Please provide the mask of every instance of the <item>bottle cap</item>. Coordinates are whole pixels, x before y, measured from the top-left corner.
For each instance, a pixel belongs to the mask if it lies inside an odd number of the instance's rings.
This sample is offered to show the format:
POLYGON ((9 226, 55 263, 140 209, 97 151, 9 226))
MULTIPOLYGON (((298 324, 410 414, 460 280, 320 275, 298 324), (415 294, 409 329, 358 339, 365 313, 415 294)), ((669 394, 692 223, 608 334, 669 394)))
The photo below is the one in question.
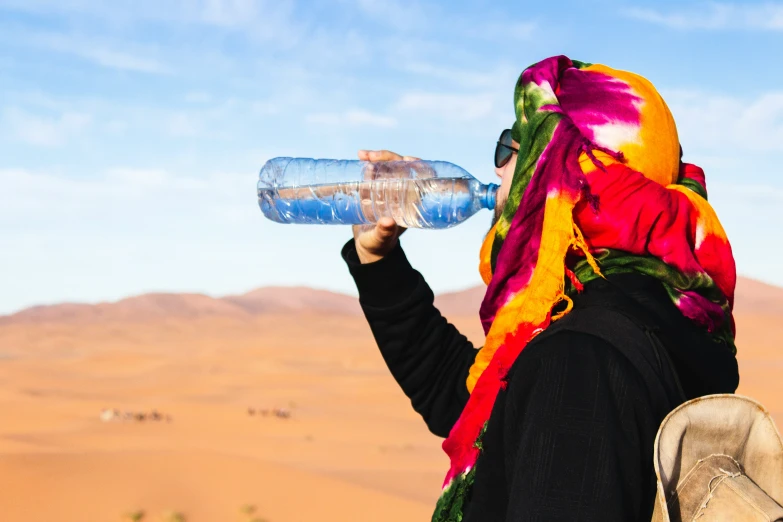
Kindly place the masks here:
POLYGON ((494 210, 496 203, 497 193, 499 186, 491 183, 486 186, 487 188, 485 197, 483 203, 484 207, 490 210, 494 210))

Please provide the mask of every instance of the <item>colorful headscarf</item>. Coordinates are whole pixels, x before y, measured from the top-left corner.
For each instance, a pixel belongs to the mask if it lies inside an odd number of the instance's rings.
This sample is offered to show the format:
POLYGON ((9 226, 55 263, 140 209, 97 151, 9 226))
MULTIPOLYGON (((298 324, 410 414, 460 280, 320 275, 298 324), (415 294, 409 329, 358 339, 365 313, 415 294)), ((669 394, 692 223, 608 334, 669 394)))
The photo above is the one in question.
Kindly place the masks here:
POLYGON ((485 346, 479 351, 466 384, 472 396, 443 445, 452 462, 432 521, 462 521, 464 501, 473 483, 477 462, 482 450, 481 439, 499 390, 506 387, 506 374, 524 347, 539 333, 572 308, 568 293, 580 291, 584 284, 607 273, 638 272, 660 279, 681 312, 722 342, 734 348, 733 296, 736 277, 732 253, 727 237, 707 199, 704 174, 700 168, 682 162, 675 122, 666 104, 650 82, 641 76, 558 56, 537 63, 522 72, 515 90, 516 121, 511 132, 521 145, 509 197, 501 216, 481 248, 480 272, 488 287, 480 312, 486 336, 485 346), (552 313, 559 303, 564 311, 552 313))

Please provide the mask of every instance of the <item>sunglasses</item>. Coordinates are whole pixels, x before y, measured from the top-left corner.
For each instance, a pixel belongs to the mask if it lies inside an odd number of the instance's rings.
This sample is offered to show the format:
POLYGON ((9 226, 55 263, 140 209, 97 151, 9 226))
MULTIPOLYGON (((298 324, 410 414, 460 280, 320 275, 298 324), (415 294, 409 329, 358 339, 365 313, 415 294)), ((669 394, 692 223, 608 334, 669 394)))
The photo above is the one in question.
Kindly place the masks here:
POLYGON ((501 168, 509 162, 514 153, 518 153, 519 149, 513 147, 512 144, 513 140, 511 130, 506 128, 502 132, 497 142, 494 157, 495 168, 501 168))

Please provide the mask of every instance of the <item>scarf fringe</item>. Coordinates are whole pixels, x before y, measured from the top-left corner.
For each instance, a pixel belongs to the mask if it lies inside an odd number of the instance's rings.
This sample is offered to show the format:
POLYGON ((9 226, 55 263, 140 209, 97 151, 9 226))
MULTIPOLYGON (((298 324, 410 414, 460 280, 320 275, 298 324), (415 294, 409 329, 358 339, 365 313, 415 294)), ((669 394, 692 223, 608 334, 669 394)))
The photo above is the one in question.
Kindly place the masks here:
POLYGON ((597 275, 603 278, 603 275, 594 256, 590 253, 588 245, 579 227, 573 222, 574 238, 571 243, 571 247, 582 252, 590 266, 597 275))
MULTIPOLYGON (((570 248, 581 251, 585 257, 587 262, 598 276, 603 277, 600 269, 594 256, 590 253, 588 245, 579 227, 574 223, 572 223, 573 227, 574 236, 571 241, 570 248)), ((553 308, 562 302, 566 302, 567 304, 565 309, 551 316, 552 323, 559 320, 572 311, 573 307, 573 300, 565 293, 564 284, 563 284, 553 304, 553 308)), ((566 275, 579 293, 583 290, 583 286, 574 273, 566 265, 565 270, 566 275)))

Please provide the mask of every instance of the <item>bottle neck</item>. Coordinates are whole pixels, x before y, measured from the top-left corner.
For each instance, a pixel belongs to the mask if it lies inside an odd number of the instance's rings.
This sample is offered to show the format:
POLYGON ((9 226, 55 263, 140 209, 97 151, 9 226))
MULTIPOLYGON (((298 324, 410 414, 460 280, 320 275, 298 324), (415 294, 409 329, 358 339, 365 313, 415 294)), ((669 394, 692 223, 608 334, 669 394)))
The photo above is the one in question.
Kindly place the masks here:
POLYGON ((497 193, 499 186, 496 184, 489 183, 491 184, 481 185, 478 196, 478 197, 482 207, 491 210, 495 210, 497 193))

